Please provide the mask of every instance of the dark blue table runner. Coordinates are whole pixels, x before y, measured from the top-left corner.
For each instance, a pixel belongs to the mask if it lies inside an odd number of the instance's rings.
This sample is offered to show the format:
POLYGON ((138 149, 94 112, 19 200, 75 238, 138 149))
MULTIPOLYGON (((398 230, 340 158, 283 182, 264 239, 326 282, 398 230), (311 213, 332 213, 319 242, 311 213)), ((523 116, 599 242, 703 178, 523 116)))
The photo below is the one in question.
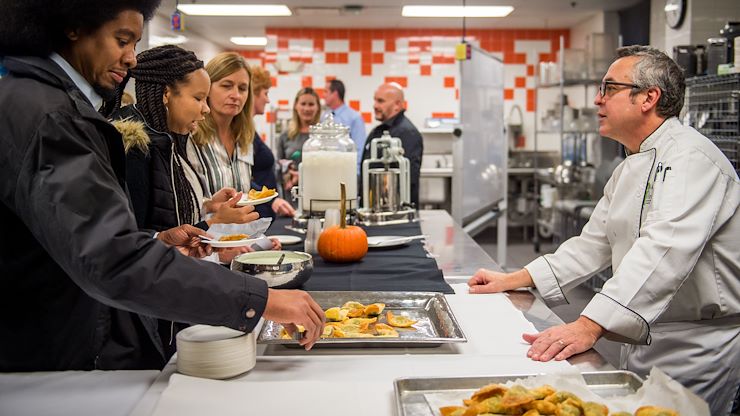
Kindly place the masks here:
MULTIPOLYGON (((327 263, 317 255, 314 255, 314 271, 311 278, 302 286, 303 290, 318 291, 427 291, 451 294, 455 292, 444 280, 442 271, 438 269, 436 261, 428 256, 420 240, 415 240, 401 247, 371 248, 361 261, 352 263, 327 263)), ((421 234, 419 222, 395 225, 363 227, 369 236, 391 235, 410 236, 421 234)), ((286 234, 306 237, 284 228, 291 223, 289 218, 276 218, 267 233, 269 235, 286 234)), ((283 247, 287 250, 300 251, 304 250, 304 244, 300 243, 283 247)))

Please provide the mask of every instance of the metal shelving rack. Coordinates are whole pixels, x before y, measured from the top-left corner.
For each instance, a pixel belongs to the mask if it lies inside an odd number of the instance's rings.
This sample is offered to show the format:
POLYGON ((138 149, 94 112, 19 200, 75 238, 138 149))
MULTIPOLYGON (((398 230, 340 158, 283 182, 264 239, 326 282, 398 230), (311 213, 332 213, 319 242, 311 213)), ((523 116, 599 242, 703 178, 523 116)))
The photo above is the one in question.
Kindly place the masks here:
POLYGON ((728 158, 737 172, 740 173, 738 161, 738 154, 740 150, 740 73, 724 75, 710 75, 690 78, 686 80, 685 110, 684 121, 714 142, 717 146, 728 158))
POLYGON ((539 231, 540 219, 538 165, 538 159, 536 155, 538 151, 538 136, 545 134, 558 134, 560 139, 561 147, 563 142, 564 134, 570 132, 565 127, 563 122, 564 116, 564 106, 560 105, 559 124, 559 129, 556 131, 550 131, 540 130, 538 126, 539 112, 539 90, 545 89, 558 88, 559 92, 558 100, 564 95, 564 88, 574 86, 584 86, 584 102, 589 103, 588 87, 592 85, 597 86, 601 80, 589 79, 565 79, 564 68, 564 37, 560 35, 559 42, 558 60, 561 64, 559 66, 559 83, 539 84, 539 78, 536 78, 534 107, 535 120, 534 121, 534 150, 535 154, 534 161, 534 196, 535 200, 534 209, 534 225, 533 242, 535 252, 540 253, 539 231))

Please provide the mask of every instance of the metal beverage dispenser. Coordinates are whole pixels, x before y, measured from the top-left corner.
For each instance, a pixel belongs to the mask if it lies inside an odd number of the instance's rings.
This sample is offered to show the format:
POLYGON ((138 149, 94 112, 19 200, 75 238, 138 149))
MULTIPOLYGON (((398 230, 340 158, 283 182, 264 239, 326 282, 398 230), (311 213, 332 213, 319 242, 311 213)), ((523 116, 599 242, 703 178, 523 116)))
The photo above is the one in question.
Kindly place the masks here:
POLYGON ((362 206, 357 213, 359 221, 367 225, 379 225, 407 222, 415 219, 415 210, 410 204, 410 161, 403 156, 404 152, 401 140, 390 136, 389 132, 385 131, 382 137, 372 140, 370 150, 370 158, 362 162, 362 206))

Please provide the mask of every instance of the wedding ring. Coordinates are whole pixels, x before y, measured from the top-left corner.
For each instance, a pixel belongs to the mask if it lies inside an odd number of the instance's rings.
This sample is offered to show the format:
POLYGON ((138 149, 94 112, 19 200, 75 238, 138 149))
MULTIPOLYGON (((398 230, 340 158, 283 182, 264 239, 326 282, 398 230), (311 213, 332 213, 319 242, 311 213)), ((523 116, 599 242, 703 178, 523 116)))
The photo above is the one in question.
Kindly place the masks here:
POLYGON ((561 339, 562 340, 558 340, 557 343, 562 346, 566 345, 565 344, 565 342, 561 339))

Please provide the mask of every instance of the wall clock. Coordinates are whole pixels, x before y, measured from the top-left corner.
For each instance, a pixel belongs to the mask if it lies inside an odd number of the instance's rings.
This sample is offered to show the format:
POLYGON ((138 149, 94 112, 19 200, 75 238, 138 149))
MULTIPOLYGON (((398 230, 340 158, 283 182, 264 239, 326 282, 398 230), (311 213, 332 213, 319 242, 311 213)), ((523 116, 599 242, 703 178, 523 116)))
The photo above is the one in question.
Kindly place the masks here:
POLYGON ((671 28, 676 28, 680 27, 684 18, 686 10, 686 0, 666 0, 664 8, 666 24, 671 28))

